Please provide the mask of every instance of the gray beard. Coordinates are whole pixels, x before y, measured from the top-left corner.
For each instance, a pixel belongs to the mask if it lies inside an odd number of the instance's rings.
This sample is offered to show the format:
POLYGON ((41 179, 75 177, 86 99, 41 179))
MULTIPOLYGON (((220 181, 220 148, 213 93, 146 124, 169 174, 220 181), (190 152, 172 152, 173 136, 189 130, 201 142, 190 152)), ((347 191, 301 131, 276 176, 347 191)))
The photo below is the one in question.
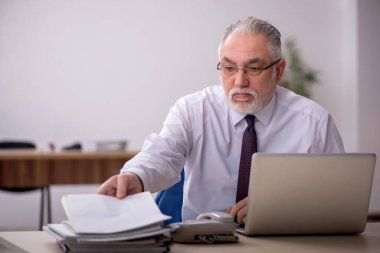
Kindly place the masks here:
POLYGON ((255 91, 245 88, 232 88, 229 93, 228 100, 230 105, 233 110, 239 113, 246 114, 252 114, 252 115, 258 112, 262 109, 263 105, 263 101, 262 100, 255 91), (232 98, 234 94, 238 92, 242 92, 251 94, 254 98, 254 101, 250 103, 238 102, 234 102, 232 98))

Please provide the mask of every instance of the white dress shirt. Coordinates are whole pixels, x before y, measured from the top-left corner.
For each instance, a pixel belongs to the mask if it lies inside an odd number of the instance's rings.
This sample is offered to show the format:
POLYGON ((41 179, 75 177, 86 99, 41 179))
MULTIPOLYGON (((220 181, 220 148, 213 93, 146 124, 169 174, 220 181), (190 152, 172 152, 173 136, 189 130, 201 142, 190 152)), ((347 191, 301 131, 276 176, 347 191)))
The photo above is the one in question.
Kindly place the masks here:
MULTIPOLYGON (((145 191, 157 192, 168 187, 179 181, 181 169, 185 168, 185 176, 182 215, 183 220, 194 219, 198 214, 208 211, 225 210, 235 204, 242 139, 247 124, 244 119, 245 115, 231 109, 222 87, 222 85, 209 87, 179 99, 171 109, 159 134, 152 134, 145 140, 142 151, 124 165, 122 172, 130 171, 136 173, 142 180, 145 191)), ((325 109, 309 99, 299 96, 283 87, 277 86, 273 98, 260 112, 256 113, 255 126, 258 144, 258 152, 277 153, 337 153, 344 152, 342 140, 331 116, 325 109)))

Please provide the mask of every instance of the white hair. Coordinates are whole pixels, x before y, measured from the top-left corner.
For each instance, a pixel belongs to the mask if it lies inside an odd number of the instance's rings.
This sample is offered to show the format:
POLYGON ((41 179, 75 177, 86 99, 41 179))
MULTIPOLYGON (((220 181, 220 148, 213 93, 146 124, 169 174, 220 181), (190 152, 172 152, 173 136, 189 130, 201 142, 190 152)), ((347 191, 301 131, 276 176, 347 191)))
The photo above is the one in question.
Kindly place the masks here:
POLYGON ((231 34, 236 33, 241 33, 251 35, 253 36, 258 35, 264 35, 267 39, 269 43, 272 56, 276 59, 281 58, 281 35, 279 31, 272 25, 268 22, 263 20, 252 17, 249 17, 243 20, 239 20, 234 24, 230 25, 226 30, 218 49, 219 56, 220 54, 220 50, 226 40, 231 34))

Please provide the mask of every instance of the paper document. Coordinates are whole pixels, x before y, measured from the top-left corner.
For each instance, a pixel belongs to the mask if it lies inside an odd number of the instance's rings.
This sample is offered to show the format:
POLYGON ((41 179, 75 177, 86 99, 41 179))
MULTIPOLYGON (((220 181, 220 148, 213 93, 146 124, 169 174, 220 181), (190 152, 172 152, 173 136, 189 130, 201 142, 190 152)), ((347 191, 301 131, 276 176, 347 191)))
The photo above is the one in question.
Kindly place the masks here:
POLYGON ((72 231, 64 224, 49 224, 43 228, 44 230, 52 234, 57 238, 58 236, 62 240, 69 242, 104 242, 123 241, 141 239, 147 238, 151 238, 158 235, 165 234, 170 235, 170 229, 168 228, 157 227, 154 229, 143 229, 137 232, 139 233, 131 232, 124 232, 109 234, 110 233, 104 234, 83 234, 77 235, 72 231))
POLYGON ((68 218, 68 223, 76 234, 86 233, 103 233, 114 233, 141 228, 150 225, 172 218, 169 216, 163 215, 157 206, 150 192, 144 192, 129 196, 121 200, 113 197, 97 194, 81 194, 67 195, 62 198, 62 204, 68 218))

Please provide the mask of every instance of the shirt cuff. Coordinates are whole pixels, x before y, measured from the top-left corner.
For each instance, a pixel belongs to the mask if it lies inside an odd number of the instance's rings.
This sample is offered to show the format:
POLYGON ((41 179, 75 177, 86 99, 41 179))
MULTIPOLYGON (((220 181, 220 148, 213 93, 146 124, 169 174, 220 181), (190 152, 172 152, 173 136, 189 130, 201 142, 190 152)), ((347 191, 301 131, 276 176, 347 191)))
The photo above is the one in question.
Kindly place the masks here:
POLYGON ((127 172, 131 172, 137 175, 140 179, 143 185, 143 191, 150 191, 150 186, 148 182, 148 176, 145 171, 144 169, 136 167, 131 167, 127 168, 122 168, 120 172, 120 174, 126 173, 127 172))

